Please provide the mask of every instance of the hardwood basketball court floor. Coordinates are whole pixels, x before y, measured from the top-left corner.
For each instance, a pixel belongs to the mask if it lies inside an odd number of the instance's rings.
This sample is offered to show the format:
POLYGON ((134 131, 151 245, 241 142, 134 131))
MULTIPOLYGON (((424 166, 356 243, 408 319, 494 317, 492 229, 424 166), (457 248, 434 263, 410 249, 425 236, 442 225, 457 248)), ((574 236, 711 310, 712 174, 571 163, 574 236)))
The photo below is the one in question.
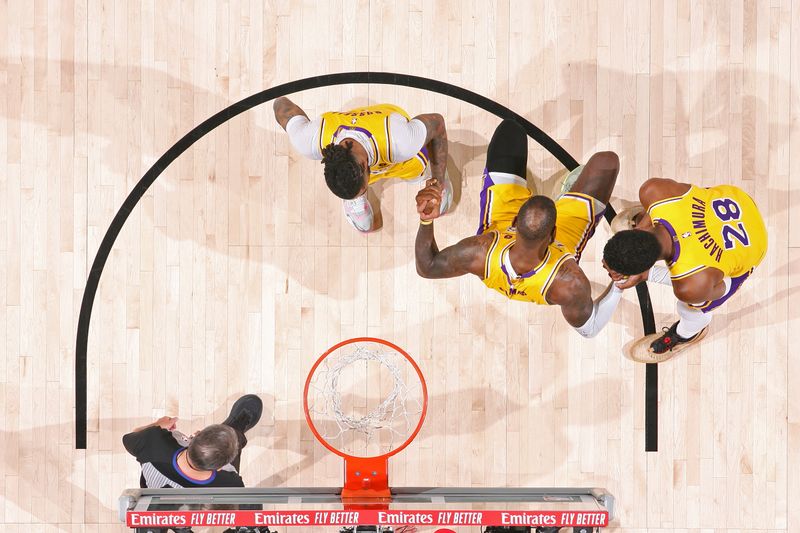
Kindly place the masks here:
MULTIPOLYGON (((800 3, 793 1, 506 1, 209 1, 13 0, 0 3, 0 408, 0 529, 7 531, 123 532, 116 518, 116 498, 124 488, 138 485, 138 466, 121 445, 121 435, 164 414, 177 415, 185 433, 222 420, 240 393, 258 393, 266 412, 243 454, 242 475, 249 486, 337 485, 341 480, 341 461, 315 442, 303 419, 302 388, 307 370, 319 354, 339 340, 366 335, 389 339, 415 356, 427 378, 431 405, 421 435, 391 464, 393 485, 470 486, 602 486, 618 497, 618 518, 610 532, 790 532, 800 526, 800 358, 791 346, 800 321, 793 303, 800 293, 800 154, 800 3), (343 220, 340 203, 323 184, 321 166, 294 153, 267 103, 236 117, 202 138, 165 171, 131 214, 109 257, 99 287, 89 336, 88 449, 74 450, 74 356, 78 312, 91 263, 113 216, 148 167, 186 132, 219 110, 265 88, 314 75, 367 70, 411 74, 445 81, 491 98, 531 120, 582 162, 598 150, 615 150, 622 164, 612 203, 618 210, 635 198, 640 183, 654 175, 705 185, 735 184, 755 197, 770 234, 768 255, 739 294, 717 312, 703 346, 659 367, 659 452, 644 452, 644 367, 625 358, 619 348, 643 331, 635 294, 626 294, 610 325, 595 339, 587 341, 568 328, 557 310, 505 300, 473 278, 431 281, 416 276, 413 258, 416 186, 393 182, 379 189, 385 227, 369 237, 358 234, 343 220)), ((475 232, 485 148, 499 118, 465 102, 418 89, 379 85, 346 85, 307 91, 291 96, 309 115, 386 101, 411 113, 439 112, 447 118, 452 174, 462 188, 456 213, 437 222, 436 241, 445 246, 475 232)), ((564 166, 532 140, 529 144, 530 183, 549 195, 564 166)), ((599 293, 607 278, 599 260, 609 227, 603 222, 580 262, 599 293)), ((658 327, 671 324, 675 301, 667 289, 650 285, 658 327)))

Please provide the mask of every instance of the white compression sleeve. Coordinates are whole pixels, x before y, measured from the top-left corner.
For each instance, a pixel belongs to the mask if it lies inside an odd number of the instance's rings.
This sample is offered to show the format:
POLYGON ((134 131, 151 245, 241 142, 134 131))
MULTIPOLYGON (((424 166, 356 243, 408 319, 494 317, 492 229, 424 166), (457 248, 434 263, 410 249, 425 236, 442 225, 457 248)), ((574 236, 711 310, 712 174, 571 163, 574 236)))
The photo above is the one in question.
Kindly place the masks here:
POLYGON ((655 264, 649 271, 648 281, 666 285, 672 285, 669 269, 664 266, 655 264))
POLYGON ((320 123, 319 119, 312 121, 302 115, 295 115, 287 122, 286 131, 289 137, 291 143, 295 150, 305 157, 316 160, 323 159, 316 140, 316 136, 320 123))
POLYGON ((427 133, 426 125, 418 119, 406 120, 403 116, 396 113, 392 113, 389 118, 390 122, 390 138, 392 158, 394 162, 401 162, 412 158, 423 148, 427 133))
POLYGON ((585 338, 591 338, 597 335, 609 321, 621 298, 623 291, 617 287, 612 282, 611 287, 605 295, 599 300, 594 302, 592 312, 588 320, 581 326, 574 329, 585 338))

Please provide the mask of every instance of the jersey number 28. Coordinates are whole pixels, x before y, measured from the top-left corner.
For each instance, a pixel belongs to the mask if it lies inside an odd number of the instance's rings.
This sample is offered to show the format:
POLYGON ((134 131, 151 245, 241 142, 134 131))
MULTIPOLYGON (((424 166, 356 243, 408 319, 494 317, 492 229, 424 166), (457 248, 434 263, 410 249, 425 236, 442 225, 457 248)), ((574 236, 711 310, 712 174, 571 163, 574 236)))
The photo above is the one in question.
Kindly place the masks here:
MULTIPOLYGON (((749 246, 749 239, 743 223, 737 222, 735 227, 733 222, 722 226, 722 233, 723 243, 726 250, 734 249, 737 246, 736 240, 744 246, 749 246)), ((736 221, 740 220, 742 212, 740 206, 732 199, 726 198, 712 200, 712 207, 717 217, 723 222, 736 221)))

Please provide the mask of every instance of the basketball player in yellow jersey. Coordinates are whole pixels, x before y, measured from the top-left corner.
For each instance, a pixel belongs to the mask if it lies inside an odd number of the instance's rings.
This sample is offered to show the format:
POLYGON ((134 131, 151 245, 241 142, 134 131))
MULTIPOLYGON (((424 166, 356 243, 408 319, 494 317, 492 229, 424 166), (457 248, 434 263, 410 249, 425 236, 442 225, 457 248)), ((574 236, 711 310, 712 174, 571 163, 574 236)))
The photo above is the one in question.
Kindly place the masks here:
POLYGON ((612 284, 596 301, 592 300, 590 283, 578 263, 582 252, 604 212, 614 186, 619 169, 619 159, 614 152, 602 152, 593 155, 579 173, 576 182, 555 202, 546 196, 533 196, 526 183, 527 137, 521 125, 505 119, 495 131, 489 145, 481 195, 481 217, 477 234, 440 251, 434 239, 433 220, 439 215, 434 208, 441 192, 435 187, 422 189, 417 196, 417 207, 421 218, 415 246, 417 272, 425 278, 448 278, 470 273, 479 277, 488 288, 495 289, 511 299, 547 305, 559 305, 566 321, 585 337, 594 337, 609 320, 623 292, 612 284))
POLYGON ((704 188, 668 179, 650 178, 641 187, 639 193, 641 203, 646 212, 636 216, 636 229, 619 231, 609 240, 604 249, 604 264, 612 279, 619 282, 621 288, 632 287, 644 279, 671 285, 678 301, 677 308, 680 320, 643 346, 657 363, 676 352, 700 340, 705 334, 712 317, 712 312, 735 293, 764 257, 767 247, 767 235, 764 223, 756 205, 746 193, 737 187, 726 185, 704 188), (667 268, 654 264, 659 260, 666 260, 667 268))
POLYGON ((442 190, 443 202, 439 207, 443 214, 449 209, 452 199, 452 186, 445 173, 447 154, 447 136, 443 116, 435 113, 419 115, 412 119, 399 107, 383 104, 360 108, 345 112, 327 112, 311 122, 304 111, 285 97, 277 98, 273 106, 276 120, 289 135, 292 145, 299 153, 311 159, 322 160, 326 182, 331 192, 344 200, 344 209, 347 220, 360 232, 370 232, 380 228, 383 220, 370 203, 367 194, 369 185, 379 180, 393 178, 410 181, 419 181, 428 177, 442 190))

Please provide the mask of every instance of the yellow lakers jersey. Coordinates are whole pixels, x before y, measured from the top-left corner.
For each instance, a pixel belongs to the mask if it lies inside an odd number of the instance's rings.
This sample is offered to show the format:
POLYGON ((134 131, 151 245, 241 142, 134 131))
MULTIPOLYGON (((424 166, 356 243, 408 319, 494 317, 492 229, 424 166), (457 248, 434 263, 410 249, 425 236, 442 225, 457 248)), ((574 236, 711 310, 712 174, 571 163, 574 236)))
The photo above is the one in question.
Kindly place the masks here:
POLYGON ((420 177, 428 164, 428 157, 425 148, 419 151, 415 157, 406 161, 394 161, 391 147, 390 114, 397 113, 409 120, 408 114, 400 108, 389 104, 380 104, 367 107, 354 109, 346 112, 329 112, 321 115, 319 142, 320 151, 334 140, 337 134, 343 129, 350 129, 359 131, 369 137, 376 159, 370 169, 370 184, 381 179, 388 178, 413 179, 420 177))
POLYGON ((549 305, 545 296, 557 273, 566 260, 574 258, 558 240, 550 245, 545 256, 539 265, 529 272, 513 277, 506 266, 509 262, 507 257, 511 247, 516 242, 516 230, 513 226, 506 229, 498 229, 491 231, 494 238, 486 257, 484 271, 483 282, 487 287, 497 290, 511 299, 549 305))
POLYGON ((671 234, 674 245, 674 255, 668 263, 672 279, 681 279, 710 267, 719 268, 727 277, 736 277, 747 273, 760 263, 766 252, 767 246, 766 228, 756 205, 745 192, 734 186, 723 185, 707 188, 692 186, 683 196, 669 198, 653 203, 648 210, 652 221, 661 225, 671 234))

